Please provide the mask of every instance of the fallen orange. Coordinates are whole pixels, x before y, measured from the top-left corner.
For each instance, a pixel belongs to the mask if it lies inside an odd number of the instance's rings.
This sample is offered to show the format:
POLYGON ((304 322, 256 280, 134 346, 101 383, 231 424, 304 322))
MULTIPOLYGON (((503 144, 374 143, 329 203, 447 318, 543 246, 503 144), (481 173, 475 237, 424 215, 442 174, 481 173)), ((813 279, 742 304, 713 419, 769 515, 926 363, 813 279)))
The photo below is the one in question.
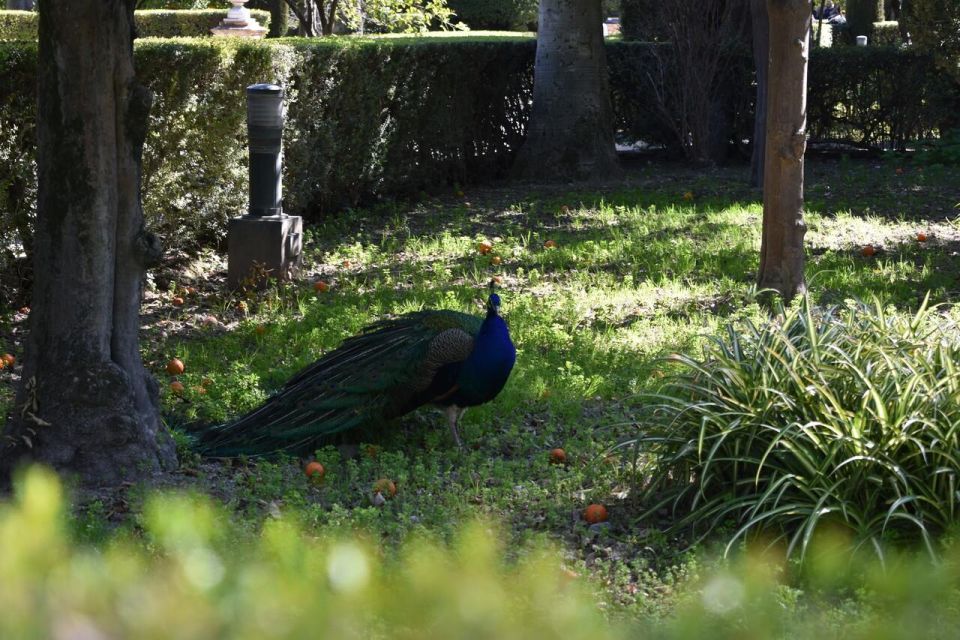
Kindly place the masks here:
POLYGON ((602 505, 598 504, 591 504, 583 511, 583 517, 585 521, 591 524, 595 524, 606 521, 608 516, 606 508, 602 505))
POLYGON ((566 461, 566 454, 563 448, 555 448, 550 451, 550 462, 553 464, 564 464, 566 461))
POLYGON ((326 293, 329 289, 329 285, 326 281, 320 280, 314 283, 314 290, 318 293, 326 293))
POLYGON ((185 391, 184 385, 179 381, 175 380, 170 383, 170 388, 173 393, 180 395, 185 391))
POLYGON ((386 478, 381 478, 374 483, 373 490, 374 494, 379 493, 388 497, 394 497, 397 493, 397 488, 394 482, 386 478))
POLYGON ((876 248, 872 245, 866 245, 861 249, 861 254, 866 257, 873 256, 876 252, 876 248))
POLYGON ((486 255, 491 252, 493 247, 491 243, 487 241, 481 241, 478 246, 478 250, 482 255, 486 255))
POLYGON ((325 470, 322 464, 316 461, 312 461, 306 465, 305 470, 306 477, 316 480, 322 479, 325 473, 325 470))

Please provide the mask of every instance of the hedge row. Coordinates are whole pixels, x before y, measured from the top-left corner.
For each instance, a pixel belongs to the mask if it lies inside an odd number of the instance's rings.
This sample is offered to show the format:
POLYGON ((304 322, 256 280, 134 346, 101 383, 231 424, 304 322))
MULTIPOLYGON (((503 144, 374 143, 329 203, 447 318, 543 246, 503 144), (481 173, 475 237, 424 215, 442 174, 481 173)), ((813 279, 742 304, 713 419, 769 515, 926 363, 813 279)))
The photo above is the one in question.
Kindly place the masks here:
MULTIPOLYGON (((531 96, 535 39, 457 37, 438 38, 324 39, 279 39, 271 43, 225 40, 143 40, 136 47, 137 73, 156 95, 144 160, 144 207, 150 223, 174 245, 205 242, 222 235, 227 217, 243 212, 246 205, 245 86, 267 80, 280 82, 288 89, 284 184, 286 211, 311 217, 361 203, 385 194, 415 193, 432 185, 481 181, 504 175, 523 136, 531 96)), ((851 139, 866 145, 901 145, 957 123, 960 101, 956 88, 929 59, 908 49, 852 47, 814 50, 810 59, 809 130, 815 139, 851 139)), ((0 43, 0 247, 27 245, 35 196, 34 140, 36 44, 0 43)), ((652 103, 652 45, 637 43, 610 43, 607 48, 618 128, 650 142, 674 143, 664 113, 652 103)), ((733 124, 730 140, 750 138, 753 112, 749 56, 733 67, 725 98, 733 124)))
MULTIPOLYGON (((226 14, 225 9, 215 10, 141 10, 135 12, 135 21, 138 37, 144 38, 149 37, 201 37, 210 36, 210 30, 220 24, 226 14)), ((0 11, 0 41, 33 41, 37 39, 37 13, 28 11, 0 11)), ((263 26, 269 28, 271 13, 261 10, 251 10, 252 17, 263 26)))

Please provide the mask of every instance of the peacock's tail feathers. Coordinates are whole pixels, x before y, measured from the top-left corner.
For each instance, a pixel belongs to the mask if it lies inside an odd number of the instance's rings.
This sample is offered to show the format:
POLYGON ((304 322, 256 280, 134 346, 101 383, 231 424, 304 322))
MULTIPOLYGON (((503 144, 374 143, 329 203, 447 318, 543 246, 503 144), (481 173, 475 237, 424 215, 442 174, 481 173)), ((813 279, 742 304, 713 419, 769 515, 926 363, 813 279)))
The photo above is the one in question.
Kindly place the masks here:
POLYGON ((198 453, 211 456, 266 455, 282 451, 299 453, 311 451, 327 436, 376 421, 394 418, 429 400, 429 387, 437 372, 445 363, 465 358, 481 323, 480 318, 452 311, 422 311, 375 323, 294 375, 284 387, 258 408, 232 422, 196 430, 198 453))

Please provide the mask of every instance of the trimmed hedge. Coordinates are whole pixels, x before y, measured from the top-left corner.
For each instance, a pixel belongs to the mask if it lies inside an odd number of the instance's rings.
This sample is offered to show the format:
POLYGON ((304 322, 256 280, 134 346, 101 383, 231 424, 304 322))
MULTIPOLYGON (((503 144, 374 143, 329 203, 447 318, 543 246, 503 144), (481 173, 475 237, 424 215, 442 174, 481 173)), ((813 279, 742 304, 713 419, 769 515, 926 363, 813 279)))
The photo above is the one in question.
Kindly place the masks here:
POLYGON ((808 94, 808 132, 813 140, 839 139, 873 147, 903 149, 911 144, 957 126, 960 109, 960 88, 943 72, 938 70, 932 57, 916 50, 896 47, 836 47, 813 51, 810 58, 808 94))
POLYGON ((896 45, 901 43, 901 36, 898 21, 884 21, 872 23, 872 37, 868 44, 881 46, 892 45, 896 45))
POLYGON ((33 41, 37 40, 38 25, 38 13, 31 11, 26 11, 0 10, 0 41, 8 40, 11 41, 33 41))
MULTIPOLYGON (((225 9, 212 10, 143 10, 135 12, 135 21, 138 37, 203 37, 210 36, 210 29, 219 25, 227 13, 225 9)), ((37 12, 21 11, 0 11, 0 40, 37 40, 37 12)), ((252 17, 265 27, 269 28, 271 15, 269 11, 251 10, 252 17)))
MULTIPOLYGON (((414 194, 433 185, 485 181, 505 174, 523 137, 531 97, 535 40, 530 37, 443 36, 437 37, 286 39, 259 41, 226 39, 142 40, 135 46, 137 73, 156 95, 143 164, 144 208, 149 222, 173 246, 199 245, 222 237, 227 218, 245 211, 247 196, 245 110, 245 86, 262 81, 280 81, 288 90, 285 138, 285 210, 312 218, 392 194, 414 194)), ((812 51, 808 105, 809 131, 814 139, 847 139, 866 145, 900 146, 957 124, 960 100, 956 86, 922 53, 890 47, 839 47, 812 51)), ((34 158, 36 43, 0 43, 0 253, 0 268, 16 253, 29 249, 30 227, 36 195, 34 158)), ((630 41, 606 45, 618 128, 649 142, 673 145, 671 130, 652 102, 651 45, 630 41)), ((744 58, 725 98, 734 120, 731 141, 750 137, 753 94, 748 53, 744 58)))

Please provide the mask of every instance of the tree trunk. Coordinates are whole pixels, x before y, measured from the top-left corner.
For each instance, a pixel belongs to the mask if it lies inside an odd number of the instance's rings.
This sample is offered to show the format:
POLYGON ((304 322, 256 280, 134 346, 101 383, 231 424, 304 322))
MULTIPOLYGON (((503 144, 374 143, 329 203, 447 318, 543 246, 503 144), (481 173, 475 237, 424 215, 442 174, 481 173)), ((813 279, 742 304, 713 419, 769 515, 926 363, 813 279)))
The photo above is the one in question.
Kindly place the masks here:
POLYGON ((34 254, 35 278, 22 388, 0 452, 0 470, 5 477, 20 462, 37 461, 76 475, 83 486, 114 485, 176 464, 173 444, 159 420, 157 384, 145 370, 140 359, 138 337, 142 278, 146 265, 159 257, 158 240, 144 229, 140 197, 140 164, 151 99, 150 93, 135 82, 132 45, 134 0, 44 0, 39 20, 38 87, 38 196, 34 254))
POLYGON ((602 33, 601 0, 539 0, 539 27, 535 64, 533 102, 526 140, 512 168, 515 175, 528 178, 577 179, 607 177, 619 173, 614 140, 613 118, 602 33))
POLYGON ((767 122, 764 179, 764 202, 759 287, 778 290, 787 300, 805 290, 803 240, 806 228, 803 218, 803 176, 806 139, 806 91, 810 33, 812 21, 809 0, 768 0, 770 51, 768 76, 767 122))
POLYGON ((767 78, 770 50, 769 21, 767 9, 767 0, 750 0, 750 7, 753 47, 753 56, 755 65, 757 90, 756 96, 755 121, 752 146, 750 186, 755 187, 763 187, 763 176, 765 156, 767 108, 767 78))
POLYGON ((873 35, 873 23, 884 20, 884 0, 848 0, 846 14, 848 22, 848 29, 850 37, 854 39, 858 36, 864 35, 871 39, 873 35))

